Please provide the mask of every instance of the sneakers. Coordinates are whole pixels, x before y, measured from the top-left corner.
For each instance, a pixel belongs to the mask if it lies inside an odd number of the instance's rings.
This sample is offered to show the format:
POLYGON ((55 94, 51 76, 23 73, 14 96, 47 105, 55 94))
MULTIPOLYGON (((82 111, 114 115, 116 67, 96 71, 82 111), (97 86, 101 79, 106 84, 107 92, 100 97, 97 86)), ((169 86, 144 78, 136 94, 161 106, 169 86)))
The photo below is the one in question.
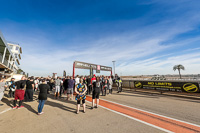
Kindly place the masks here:
POLYGON ((16 109, 18 107, 16 106, 14 107, 12 107, 12 109, 16 109))
POLYGON ((19 106, 16 108, 20 109, 25 107, 24 106, 19 106))
POLYGON ((42 112, 40 113, 37 114, 40 115, 44 113, 45 112, 42 112))

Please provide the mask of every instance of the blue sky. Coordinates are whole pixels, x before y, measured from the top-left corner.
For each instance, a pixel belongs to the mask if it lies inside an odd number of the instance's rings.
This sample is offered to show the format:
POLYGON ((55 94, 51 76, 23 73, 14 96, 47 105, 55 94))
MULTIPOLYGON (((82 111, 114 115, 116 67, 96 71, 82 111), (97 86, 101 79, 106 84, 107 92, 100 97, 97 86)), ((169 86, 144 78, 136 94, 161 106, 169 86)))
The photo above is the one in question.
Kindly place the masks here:
MULTIPOLYGON (((76 60, 98 64, 112 66, 112 60, 116 60, 116 73, 124 75, 168 74, 178 74, 172 70, 174 65, 181 64, 185 66, 186 70, 181 73, 186 74, 198 74, 200 70, 200 0, 171 0, 167 1, 155 0, 78 0, 26 0, 0 0, 1 4, 0 13, 0 28, 6 40, 17 42, 22 46, 23 52, 21 63, 21 67, 24 71, 36 76, 46 76, 56 72, 61 75, 64 69, 71 75, 73 61, 76 60)), ((77 70, 77 74, 85 74, 89 71, 77 70)))

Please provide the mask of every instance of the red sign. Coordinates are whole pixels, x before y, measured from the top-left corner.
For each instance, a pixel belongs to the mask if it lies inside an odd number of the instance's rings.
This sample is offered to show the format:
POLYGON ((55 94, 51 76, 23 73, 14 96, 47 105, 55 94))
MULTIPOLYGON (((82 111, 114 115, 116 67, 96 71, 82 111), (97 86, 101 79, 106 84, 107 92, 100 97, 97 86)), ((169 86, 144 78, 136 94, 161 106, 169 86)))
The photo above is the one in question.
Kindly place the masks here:
POLYGON ((97 70, 100 70, 101 69, 100 65, 97 65, 97 70))

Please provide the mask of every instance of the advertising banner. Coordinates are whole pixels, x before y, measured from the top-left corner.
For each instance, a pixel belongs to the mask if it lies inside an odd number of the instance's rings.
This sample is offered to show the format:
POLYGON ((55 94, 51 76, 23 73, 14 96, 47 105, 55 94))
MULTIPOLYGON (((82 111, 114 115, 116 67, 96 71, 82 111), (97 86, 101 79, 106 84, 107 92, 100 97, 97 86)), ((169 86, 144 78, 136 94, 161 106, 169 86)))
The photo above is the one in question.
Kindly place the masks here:
POLYGON ((174 89, 183 90, 181 91, 189 92, 193 93, 200 92, 199 87, 199 83, 197 82, 182 82, 166 81, 134 81, 134 87, 137 88, 159 88, 174 89))
POLYGON ((97 65, 96 73, 100 73, 101 68, 100 65, 97 65))
POLYGON ((100 67, 100 70, 97 71, 103 70, 101 71, 112 71, 112 67, 103 66, 94 64, 87 63, 83 62, 76 61, 74 62, 75 64, 75 68, 87 69, 91 69, 92 66, 93 70, 97 70, 97 66, 100 67))

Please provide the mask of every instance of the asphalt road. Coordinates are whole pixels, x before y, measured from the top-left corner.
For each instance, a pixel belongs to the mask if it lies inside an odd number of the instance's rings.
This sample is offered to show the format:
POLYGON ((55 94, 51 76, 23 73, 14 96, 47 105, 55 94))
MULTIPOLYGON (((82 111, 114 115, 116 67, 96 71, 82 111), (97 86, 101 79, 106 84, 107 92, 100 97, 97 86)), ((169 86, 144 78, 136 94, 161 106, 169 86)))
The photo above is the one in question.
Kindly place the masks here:
POLYGON ((114 93, 113 95, 103 96, 100 98, 105 99, 112 101, 126 105, 137 108, 152 112, 158 114, 174 118, 188 122, 190 122, 196 124, 200 124, 200 100, 198 100, 187 98, 181 97, 169 96, 158 94, 153 94, 142 92, 134 92, 128 93, 122 92, 124 93, 114 93))
MULTIPOLYGON (((5 96, 3 100, 2 99, 4 105, 0 107, 0 133, 11 133, 15 132, 26 133, 39 133, 37 132, 52 133, 58 132, 63 133, 81 133, 92 133, 90 132, 99 133, 114 133, 130 132, 139 133, 159 133, 163 131, 148 125, 139 122, 105 109, 100 107, 96 109, 91 110, 91 103, 87 103, 87 108, 86 113, 80 112, 79 114, 75 114, 76 108, 76 101, 67 101, 63 98, 58 100, 55 99, 51 96, 45 104, 44 109, 45 113, 39 116, 37 114, 37 109, 38 103, 36 99, 37 97, 35 94, 35 102, 25 102, 24 104, 25 108, 19 109, 10 109, 12 105, 12 99, 5 96)), ((200 101, 196 100, 166 96, 158 94, 153 94, 138 92, 131 93, 123 92, 119 94, 115 92, 112 95, 102 96, 100 98, 126 105, 159 114, 196 124, 200 124, 200 104, 199 106, 200 101)))

